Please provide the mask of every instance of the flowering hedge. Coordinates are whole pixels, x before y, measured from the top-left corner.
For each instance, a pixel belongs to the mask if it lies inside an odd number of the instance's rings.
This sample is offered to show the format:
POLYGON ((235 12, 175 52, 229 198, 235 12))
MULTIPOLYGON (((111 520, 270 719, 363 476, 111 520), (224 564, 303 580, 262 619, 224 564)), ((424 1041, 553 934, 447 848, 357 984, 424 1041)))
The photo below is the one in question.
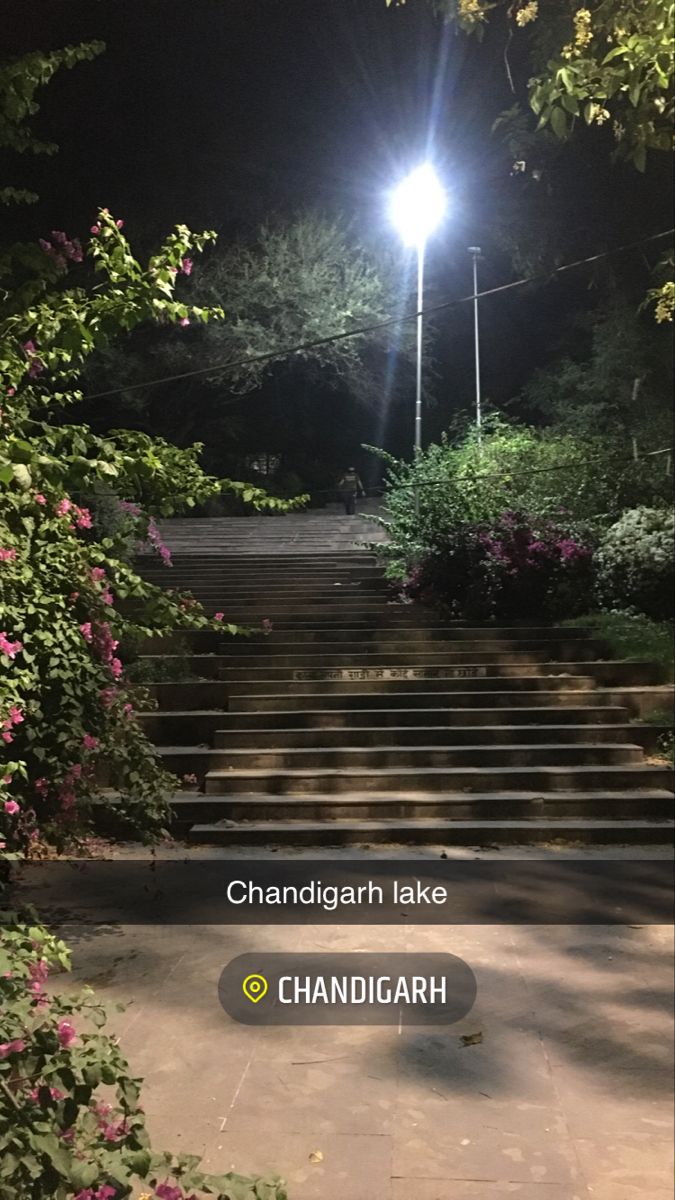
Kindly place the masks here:
POLYGON ((199 1170, 199 1157, 156 1153, 150 1145, 140 1100, 140 1080, 133 1077, 114 1037, 102 1031, 108 1017, 89 988, 76 995, 55 994, 47 985, 50 971, 70 969, 68 948, 37 922, 3 911, 0 916, 0 1200, 122 1200, 133 1195, 146 1200, 199 1200, 206 1195, 224 1200, 287 1200, 286 1190, 280 1180, 247 1178, 239 1175, 207 1176, 199 1170))
POLYGON ((640 507, 626 511, 621 517, 604 535, 597 554, 597 588, 599 599, 605 608, 633 607, 657 620, 672 618, 675 587, 675 563, 674 559, 675 515, 672 509, 659 509, 640 507))
POLYGON ((411 573, 405 589, 412 598, 439 605, 453 617, 472 620, 554 619, 587 611, 592 587, 592 548, 587 540, 562 525, 506 511, 492 523, 464 523, 443 537, 411 573))
POLYGON ((197 308, 176 297, 177 280, 192 273, 192 253, 203 249, 213 234, 194 235, 180 225, 144 268, 133 257, 119 222, 103 209, 92 229, 88 247, 58 230, 35 247, 16 247, 0 261, 0 429, 0 726, 4 759, 0 771, 0 853, 22 853, 45 838, 59 845, 90 827, 96 807, 109 802, 139 836, 153 836, 168 819, 168 799, 177 782, 162 769, 134 714, 139 695, 128 687, 117 646, 125 639, 191 628, 223 628, 225 613, 208 616, 191 597, 148 585, 129 563, 129 544, 148 542, 169 566, 170 554, 162 544, 156 519, 230 489, 257 507, 289 507, 248 485, 206 477, 198 464, 200 445, 183 450, 141 433, 118 431, 98 437, 85 425, 54 424, 49 418, 80 397, 74 383, 90 352, 145 320, 161 320, 179 325, 223 316, 220 312, 197 308), (111 487, 119 498, 119 518, 112 531, 101 530, 83 497, 111 487), (112 790, 102 795, 97 783, 103 778, 112 790), (100 279, 94 288, 88 276, 93 267, 100 279), (72 272, 82 274, 82 285, 71 284, 72 272))

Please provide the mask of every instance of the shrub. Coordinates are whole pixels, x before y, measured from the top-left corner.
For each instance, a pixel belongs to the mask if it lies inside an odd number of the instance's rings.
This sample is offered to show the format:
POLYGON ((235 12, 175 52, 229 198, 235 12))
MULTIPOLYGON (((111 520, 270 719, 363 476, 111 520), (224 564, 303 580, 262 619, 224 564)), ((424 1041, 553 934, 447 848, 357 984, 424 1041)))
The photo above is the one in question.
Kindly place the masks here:
POLYGON ((48 994, 45 985, 52 969, 70 969, 68 947, 35 921, 5 911, 0 918, 0 1200, 123 1200, 140 1192, 149 1200, 199 1200, 205 1195, 224 1200, 288 1200, 283 1182, 273 1179, 252 1179, 233 1174, 218 1176, 201 1173, 198 1157, 152 1151, 140 1102, 140 1080, 133 1077, 114 1037, 102 1031, 108 1016, 89 988, 76 995, 48 994))
POLYGON ((406 590, 411 597, 438 604, 454 618, 474 620, 543 618, 552 619, 582 611, 587 608, 592 586, 592 549, 587 541, 565 528, 547 521, 539 521, 506 511, 493 523, 466 523, 447 534, 412 573, 406 590))
POLYGON ((441 539, 464 522, 492 522, 505 510, 537 514, 538 519, 592 522, 605 529, 626 508, 642 502, 662 503, 653 497, 664 494, 669 482, 660 459, 633 460, 630 442, 626 438, 591 435, 580 436, 565 430, 540 430, 524 425, 510 424, 494 414, 486 419, 480 445, 474 429, 427 447, 411 464, 375 451, 387 462, 383 524, 388 530, 389 542, 380 551, 387 561, 387 571, 391 578, 403 578, 410 566, 441 539), (418 513, 415 509, 415 491, 419 497, 418 513))
POLYGON ((607 608, 635 608, 656 619, 663 619, 672 615, 672 601, 675 576, 673 553, 673 539, 675 532, 675 515, 672 509, 659 509, 639 507, 625 512, 603 537, 597 555, 597 591, 601 604, 607 608))

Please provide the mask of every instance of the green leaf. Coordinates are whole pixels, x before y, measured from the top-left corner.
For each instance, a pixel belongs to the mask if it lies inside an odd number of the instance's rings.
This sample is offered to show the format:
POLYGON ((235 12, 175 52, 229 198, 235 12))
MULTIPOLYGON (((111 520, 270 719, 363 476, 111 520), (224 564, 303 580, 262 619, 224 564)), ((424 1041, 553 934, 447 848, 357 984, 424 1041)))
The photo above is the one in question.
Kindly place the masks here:
POLYGON ((551 112, 550 123, 553 131, 559 139, 563 139, 567 133, 567 120, 563 109, 559 107, 554 107, 551 112))

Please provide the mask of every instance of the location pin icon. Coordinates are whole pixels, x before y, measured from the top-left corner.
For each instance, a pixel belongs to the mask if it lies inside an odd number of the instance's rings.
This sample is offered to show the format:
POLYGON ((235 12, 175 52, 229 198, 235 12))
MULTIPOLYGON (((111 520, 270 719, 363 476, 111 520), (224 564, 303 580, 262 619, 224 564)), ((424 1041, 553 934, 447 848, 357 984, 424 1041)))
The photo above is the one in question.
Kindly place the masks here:
POLYGON ((261 975, 253 974, 246 977, 242 985, 242 989, 246 997, 254 1004, 258 1003, 266 994, 268 990, 268 985, 267 980, 261 975))

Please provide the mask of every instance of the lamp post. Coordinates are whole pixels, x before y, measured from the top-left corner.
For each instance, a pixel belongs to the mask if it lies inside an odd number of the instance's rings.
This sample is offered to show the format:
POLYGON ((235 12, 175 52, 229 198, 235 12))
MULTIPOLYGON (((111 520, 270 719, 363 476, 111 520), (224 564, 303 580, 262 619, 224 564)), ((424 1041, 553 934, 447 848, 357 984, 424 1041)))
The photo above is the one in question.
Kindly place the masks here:
MULTIPOLYGON (((425 253, 427 240, 442 218, 446 208, 445 193, 431 164, 425 163, 411 172, 393 191, 390 203, 390 215, 405 244, 416 248, 417 260, 417 341, 414 446, 414 456, 417 457, 422 448, 422 369, 423 347, 423 304, 425 253)), ((415 489, 415 513, 419 513, 419 494, 415 489)))
POLYGON ((468 248, 468 252, 472 255, 473 267, 474 328, 475 366, 475 405, 477 435, 479 446, 481 442, 481 427, 482 423, 481 400, 480 365, 479 323, 478 306, 478 282, 477 263, 482 251, 480 247, 473 246, 468 248))

